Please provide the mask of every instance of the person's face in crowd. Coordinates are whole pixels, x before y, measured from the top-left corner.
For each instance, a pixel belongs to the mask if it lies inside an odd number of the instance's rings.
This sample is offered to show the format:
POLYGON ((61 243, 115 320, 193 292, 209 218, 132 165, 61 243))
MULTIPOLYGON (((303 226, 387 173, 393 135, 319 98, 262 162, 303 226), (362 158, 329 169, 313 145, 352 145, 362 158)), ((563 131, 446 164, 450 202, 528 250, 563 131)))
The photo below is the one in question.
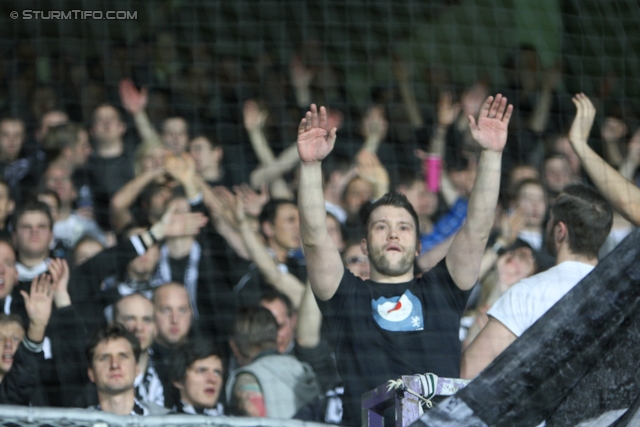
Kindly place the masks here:
POLYGON ((538 56, 537 52, 523 49, 518 54, 516 69, 517 69, 519 81, 523 89, 527 91, 532 91, 536 90, 538 82, 539 64, 538 56))
POLYGON ((69 118, 67 114, 61 111, 55 110, 47 112, 43 115, 41 121, 41 125, 37 132, 37 139, 41 141, 44 139, 50 129, 55 126, 68 122, 69 118))
POLYGON ((140 173, 144 173, 164 167, 166 155, 166 149, 161 146, 148 150, 141 160, 140 173))
POLYGON ((54 223, 57 222, 58 218, 59 206, 57 198, 50 194, 40 194, 37 196, 37 200, 44 203, 48 206, 54 223))
POLYGON ((100 141, 111 142, 120 140, 126 131, 126 126, 122 121, 117 110, 113 106, 104 105, 97 108, 94 113, 93 120, 93 129, 92 127, 93 136, 100 141))
POLYGON ((185 151, 188 143, 188 128, 187 123, 184 119, 177 117, 165 119, 162 130, 162 138, 170 151, 176 155, 179 155, 185 151))
POLYGON ((108 339, 101 342, 97 345, 91 365, 88 369, 88 375, 91 382, 95 383, 97 390, 100 392, 111 395, 117 395, 133 388, 135 378, 139 372, 134 353, 130 342, 124 338, 120 337, 113 339, 108 339))
POLYGON ((278 329, 277 344, 279 353, 284 353, 290 346, 293 340, 297 321, 297 317, 294 313, 290 316, 287 310, 287 306, 281 300, 276 298, 272 301, 261 301, 261 305, 272 313, 276 320, 278 325, 278 329))
POLYGON ((534 167, 526 165, 519 165, 521 166, 514 167, 510 174, 509 181, 509 186, 517 186, 521 182, 527 179, 539 179, 539 173, 534 167))
POLYGON ((326 218, 326 222, 327 230, 334 243, 339 251, 343 250, 345 245, 342 234, 339 221, 335 217, 327 215, 326 218))
POLYGON ((438 201, 437 194, 429 191, 423 181, 415 181, 409 188, 403 188, 402 192, 407 198, 414 208, 419 218, 427 218, 433 215, 436 211, 438 207, 438 201))
POLYGON ((50 166, 45 173, 44 178, 44 183, 47 188, 56 192, 60 200, 61 206, 70 206, 77 197, 77 193, 75 190, 71 177, 70 171, 64 167, 56 166, 50 166))
POLYGON ((371 184, 362 178, 355 178, 346 187, 344 195, 344 209, 350 217, 356 216, 363 205, 373 198, 373 188, 371 184))
POLYGON ((517 207, 524 209, 526 217, 526 225, 532 227, 541 227, 546 214, 546 199, 544 189, 539 185, 533 183, 522 186, 519 192, 517 202, 517 207))
POLYGON ((172 190, 168 186, 164 186, 158 189, 151 197, 149 201, 149 205, 148 214, 150 219, 153 219, 153 223, 154 222, 160 219, 166 210, 168 204, 172 196, 172 190))
POLYGON ((0 299, 4 300, 12 291, 17 279, 16 259, 14 250, 5 242, 0 242, 0 299))
POLYGON ((83 241, 76 245, 74 249, 74 264, 76 267, 95 256, 103 250, 103 246, 98 242, 94 240, 88 239, 83 241))
POLYGON ((74 166, 82 166, 86 164, 90 155, 92 151, 92 148, 89 141, 89 135, 85 130, 81 130, 78 134, 78 139, 76 143, 71 150, 71 159, 74 166))
POLYGON ((343 260, 346 268, 356 276, 364 280, 370 279, 370 265, 368 256, 365 255, 362 250, 361 245, 357 244, 347 247, 343 255, 343 260))
POLYGON ((15 241, 19 254, 29 258, 46 257, 49 251, 49 244, 51 243, 53 235, 49 219, 44 212, 36 211, 25 211, 19 219, 16 225, 16 230, 14 231, 15 241))
POLYGON ((0 122, 0 156, 4 159, 10 161, 17 159, 21 150, 24 141, 25 133, 25 127, 21 120, 4 120, 0 122))
POLYGON ((579 158, 573 149, 569 140, 568 137, 561 137, 556 140, 554 146, 554 151, 561 153, 565 156, 569 164, 571 172, 573 176, 580 176, 581 170, 581 162, 579 158))
POLYGON ((13 363, 13 358, 21 341, 24 339, 25 332, 21 325, 14 321, 11 321, 0 324, 0 342, 2 353, 0 359, 0 379, 9 372, 13 363))
POLYGON ((183 285, 176 284, 165 285, 156 290, 154 299, 155 305, 155 320, 158 339, 162 342, 171 346, 179 344, 186 341, 192 322, 192 311, 187 292, 183 285))
POLYGON ((220 147, 212 148, 211 143, 206 138, 201 136, 194 139, 190 142, 189 151, 194 160, 196 172, 200 173, 206 170, 218 168, 222 155, 222 150, 220 147))
POLYGON ((544 164, 544 179, 548 190, 554 193, 558 193, 562 191, 562 189, 572 182, 570 166, 567 160, 561 157, 554 157, 546 160, 544 164))
POLYGON ((141 295, 134 294, 120 300, 117 304, 117 316, 114 320, 123 325, 130 331, 136 335, 140 342, 142 351, 147 351, 152 345, 155 334, 154 311, 154 307, 152 302, 141 295))
POLYGON ((368 225, 368 238, 362 242, 362 250, 369 258, 371 264, 376 271, 387 276, 396 277, 406 273, 413 268, 414 261, 419 252, 415 222, 412 216, 406 209, 393 206, 380 206, 371 213, 368 225))
POLYGON ((0 184, 0 225, 6 226, 6 222, 7 218, 13 211, 15 206, 14 201, 10 197, 10 192, 8 187, 4 184, 0 184))
POLYGON ((297 206, 290 203, 279 205, 273 224, 267 222, 263 224, 265 233, 275 245, 288 250, 299 248, 301 243, 300 238, 299 216, 297 206))
POLYGON ((521 280, 530 276, 535 272, 535 261, 532 250, 527 247, 521 247, 507 252, 498 258, 497 265, 497 270, 500 281, 505 287, 510 287, 517 283, 521 280))
POLYGON ((469 196, 471 193, 475 180, 477 173, 477 171, 474 165, 470 164, 467 169, 459 170, 451 170, 448 172, 451 180, 458 193, 464 197, 469 196))
POLYGON ((213 354, 208 358, 197 360, 187 369, 183 384, 175 381, 174 386, 180 390, 181 400, 195 407, 204 408, 212 408, 217 404, 221 390, 223 386, 223 367, 221 359, 213 354))
POLYGON ((158 245, 155 245, 147 249, 148 250, 143 254, 133 259, 128 265, 127 272, 129 276, 135 279, 142 280, 150 278, 152 274, 155 270, 159 260, 160 252, 158 245))

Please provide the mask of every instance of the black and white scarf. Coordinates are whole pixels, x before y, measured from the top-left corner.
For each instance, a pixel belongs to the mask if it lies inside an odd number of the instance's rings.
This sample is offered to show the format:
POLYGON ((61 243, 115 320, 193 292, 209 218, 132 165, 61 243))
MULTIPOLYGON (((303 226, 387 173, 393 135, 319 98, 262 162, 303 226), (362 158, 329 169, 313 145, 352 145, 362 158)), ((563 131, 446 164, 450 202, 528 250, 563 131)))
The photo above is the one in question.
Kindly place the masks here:
POLYGON ((152 350, 149 349, 150 356, 147 368, 144 373, 139 374, 135 379, 134 383, 136 399, 142 402, 147 402, 154 403, 160 406, 164 406, 164 389, 161 381, 155 369, 152 357, 152 350))
MULTIPOLYGON (((188 263, 183 281, 183 283, 189 295, 190 301, 195 319, 199 316, 197 305, 197 285, 199 274, 198 268, 202 252, 200 244, 194 240, 191 246, 188 263)), ((172 281, 171 270, 169 260, 169 250, 166 244, 161 247, 159 263, 154 277, 152 281, 152 286, 156 287, 172 281)))
POLYGON ((219 402, 212 408, 197 408, 180 400, 173 408, 174 412, 179 413, 191 414, 195 415, 218 416, 224 416, 224 406, 219 402))

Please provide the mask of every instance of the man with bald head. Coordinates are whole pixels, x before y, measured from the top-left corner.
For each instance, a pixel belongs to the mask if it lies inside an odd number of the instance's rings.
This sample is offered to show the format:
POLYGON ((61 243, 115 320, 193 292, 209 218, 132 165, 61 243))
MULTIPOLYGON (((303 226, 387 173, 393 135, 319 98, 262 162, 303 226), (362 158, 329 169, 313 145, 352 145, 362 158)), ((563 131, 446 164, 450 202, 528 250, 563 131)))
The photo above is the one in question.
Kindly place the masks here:
MULTIPOLYGON (((171 369, 170 362, 174 350, 187 342, 192 331, 193 319, 193 312, 186 288, 181 283, 171 282, 155 288, 153 296, 154 312, 154 319, 156 334, 155 342, 152 347, 154 357, 155 367, 163 384, 169 383, 171 369)), ((179 401, 179 395, 169 392, 170 387, 165 394, 165 407, 171 407, 179 401)))
POLYGON ((155 369, 154 354, 151 349, 154 339, 156 329, 154 321, 154 304, 141 293, 135 293, 124 297, 114 304, 113 314, 114 321, 123 325, 140 340, 141 353, 138 362, 139 373, 136 378, 134 384, 136 397, 139 401, 152 402, 164 407, 164 387, 155 369))

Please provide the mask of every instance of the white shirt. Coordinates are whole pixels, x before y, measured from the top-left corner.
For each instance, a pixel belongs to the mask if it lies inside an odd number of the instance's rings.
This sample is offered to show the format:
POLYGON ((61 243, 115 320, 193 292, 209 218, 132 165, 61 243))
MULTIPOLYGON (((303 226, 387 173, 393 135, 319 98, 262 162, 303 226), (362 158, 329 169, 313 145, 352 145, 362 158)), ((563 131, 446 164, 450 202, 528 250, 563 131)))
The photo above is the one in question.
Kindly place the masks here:
POLYGON ((521 335, 588 274, 593 270, 594 266, 580 262, 572 261, 566 261, 543 272, 525 279, 512 286, 489 310, 487 314, 498 320, 518 337, 521 335))

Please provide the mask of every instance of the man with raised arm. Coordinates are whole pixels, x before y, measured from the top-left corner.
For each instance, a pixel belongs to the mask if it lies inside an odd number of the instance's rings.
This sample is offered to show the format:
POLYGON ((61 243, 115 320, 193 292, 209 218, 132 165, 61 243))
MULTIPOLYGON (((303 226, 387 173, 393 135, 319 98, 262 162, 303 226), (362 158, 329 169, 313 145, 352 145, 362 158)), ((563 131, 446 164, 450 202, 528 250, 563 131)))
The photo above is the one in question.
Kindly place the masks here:
POLYGON ((476 181, 470 197, 467 221, 455 238, 445 260, 418 279, 414 278, 413 269, 415 258, 420 252, 418 217, 405 197, 397 193, 388 194, 372 204, 366 219, 367 238, 362 241, 363 252, 369 256, 371 265, 370 280, 362 281, 344 268, 339 253, 326 229, 324 202, 322 190, 321 162, 331 151, 336 139, 336 129, 327 129, 326 109, 313 106, 300 123, 297 143, 301 161, 299 204, 301 234, 307 265, 309 280, 323 315, 334 335, 338 367, 345 384, 345 423, 352 425, 360 424, 360 396, 365 392, 402 375, 431 372, 444 377, 458 377, 461 350, 458 335, 460 321, 470 290, 477 281, 482 257, 493 220, 499 189, 502 150, 506 144, 508 123, 513 110, 503 96, 488 97, 482 108, 478 121, 470 117, 473 136, 482 148, 476 181))
POLYGON ((595 116, 596 110, 593 104, 585 94, 579 93, 572 100, 577 109, 575 118, 569 133, 569 139, 574 150, 580 159, 584 168, 596 186, 615 208, 621 214, 636 226, 640 225, 640 189, 612 167, 588 145, 588 140, 595 116))

